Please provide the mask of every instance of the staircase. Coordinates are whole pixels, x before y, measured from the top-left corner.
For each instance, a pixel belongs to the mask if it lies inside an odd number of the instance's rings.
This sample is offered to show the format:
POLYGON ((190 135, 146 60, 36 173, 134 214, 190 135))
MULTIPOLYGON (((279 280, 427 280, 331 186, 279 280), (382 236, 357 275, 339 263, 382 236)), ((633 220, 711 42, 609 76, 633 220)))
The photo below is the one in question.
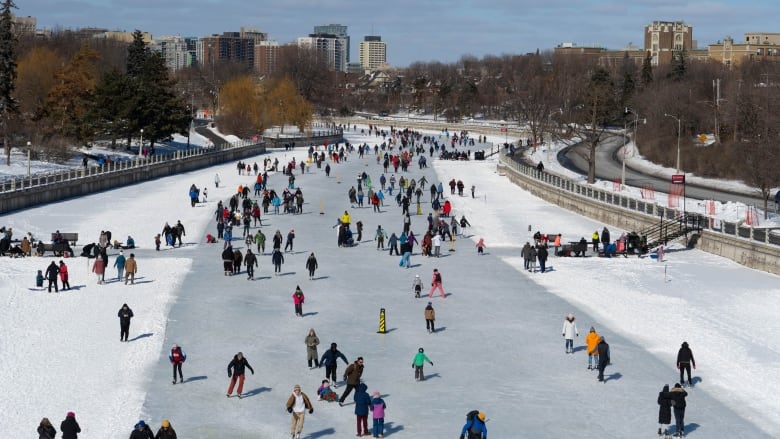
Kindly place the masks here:
POLYGON ((697 214, 686 213, 680 218, 665 220, 659 222, 641 231, 640 236, 646 236, 647 248, 651 249, 663 244, 665 245, 691 233, 698 232, 702 230, 704 222, 707 218, 697 214))

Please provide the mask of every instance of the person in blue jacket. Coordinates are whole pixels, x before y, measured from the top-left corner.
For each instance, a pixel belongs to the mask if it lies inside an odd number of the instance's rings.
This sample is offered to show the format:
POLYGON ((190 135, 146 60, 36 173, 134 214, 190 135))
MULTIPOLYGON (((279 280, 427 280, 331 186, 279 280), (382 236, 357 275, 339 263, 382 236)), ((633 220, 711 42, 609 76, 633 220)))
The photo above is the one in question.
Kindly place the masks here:
POLYGON ((356 421, 357 429, 357 436, 367 436, 369 435, 367 423, 368 416, 371 403, 371 398, 367 391, 367 386, 362 382, 358 387, 354 396, 356 421))
POLYGON ((475 410, 467 414, 467 421, 463 427, 460 435, 460 439, 487 439, 487 430, 485 422, 486 417, 484 413, 475 410))

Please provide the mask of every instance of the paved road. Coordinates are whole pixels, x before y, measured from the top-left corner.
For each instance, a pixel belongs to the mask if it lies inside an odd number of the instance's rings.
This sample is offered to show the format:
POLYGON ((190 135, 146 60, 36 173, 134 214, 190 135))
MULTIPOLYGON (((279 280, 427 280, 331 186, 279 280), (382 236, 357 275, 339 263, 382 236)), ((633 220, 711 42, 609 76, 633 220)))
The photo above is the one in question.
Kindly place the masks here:
MULTIPOLYGON (((622 136, 612 136, 607 139, 597 151, 596 174, 597 178, 605 180, 621 179, 622 165, 619 151, 622 144, 622 136)), ((688 183, 686 187, 686 197, 695 199, 738 202, 763 208, 763 201, 758 197, 721 190, 709 187, 698 186, 688 183)), ((648 185, 652 185, 655 191, 665 193, 669 192, 670 181, 668 177, 656 177, 631 168, 627 165, 626 170, 625 184, 634 187, 642 187, 648 185)), ((560 163, 568 169, 587 176, 586 145, 578 144, 560 151, 557 157, 560 163)))

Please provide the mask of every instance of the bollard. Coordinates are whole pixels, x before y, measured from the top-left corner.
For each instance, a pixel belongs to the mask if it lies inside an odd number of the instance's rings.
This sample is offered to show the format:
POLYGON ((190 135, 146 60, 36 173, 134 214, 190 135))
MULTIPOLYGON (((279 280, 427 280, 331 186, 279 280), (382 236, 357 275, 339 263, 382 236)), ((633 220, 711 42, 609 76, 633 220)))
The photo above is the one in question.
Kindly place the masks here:
POLYGON ((380 310, 379 319, 379 330, 376 332, 382 334, 386 334, 386 331, 385 308, 381 308, 380 310))
POLYGON ((320 206, 320 215, 324 215, 324 209, 323 202, 321 199, 319 204, 320 206))
POLYGON ((528 232, 531 232, 532 231, 532 227, 529 223, 528 228, 528 232))
POLYGON ((422 214, 421 211, 421 205, 418 201, 417 206, 416 213, 418 216, 422 214))

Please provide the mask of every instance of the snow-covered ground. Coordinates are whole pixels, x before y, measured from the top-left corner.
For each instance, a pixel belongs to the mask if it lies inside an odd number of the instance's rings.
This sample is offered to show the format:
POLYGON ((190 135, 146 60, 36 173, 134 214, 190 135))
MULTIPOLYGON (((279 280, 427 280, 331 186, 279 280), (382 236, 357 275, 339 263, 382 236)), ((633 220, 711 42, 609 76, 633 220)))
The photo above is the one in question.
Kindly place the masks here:
MULTIPOLYGON (((528 195, 495 172, 495 158, 481 162, 434 161, 428 170, 410 169, 409 177, 448 182, 452 177, 476 186, 476 198, 447 195, 457 216, 465 215, 473 224, 439 260, 413 255, 411 269, 398 268, 398 258, 377 250, 372 233, 380 223, 389 233, 402 231, 401 210, 389 197, 381 214, 348 205, 347 190, 363 170, 377 183, 382 170, 371 155, 361 160, 354 153, 346 163, 334 164, 330 179, 316 166, 296 180, 306 199, 303 215, 264 215, 263 233, 296 231, 295 252, 286 254, 282 276, 273 276, 269 255, 261 255, 254 281, 221 275, 221 244, 205 244, 204 235, 214 231, 213 213, 218 199, 226 200, 239 184, 251 185, 255 177, 237 175, 232 163, 1 216, 0 225, 13 227, 17 238, 28 232, 44 238, 55 229, 80 233, 80 245, 97 240, 100 230, 111 230, 117 239, 134 236, 140 272, 134 287, 116 281, 98 286, 86 258, 62 259, 69 265, 72 290, 51 295, 34 287, 35 272, 57 258, 0 259, 0 365, 1 437, 30 437, 42 416, 49 417, 57 427, 67 411, 75 411, 86 438, 126 438, 139 418, 158 428, 165 417, 183 438, 287 438, 290 422, 283 406, 295 383, 312 397, 325 372, 306 367, 304 336, 314 327, 324 349, 335 341, 351 362, 363 355, 368 392, 379 390, 388 404, 385 436, 445 438, 459 434, 466 412, 475 407, 487 413, 490 437, 636 437, 655 434, 657 415, 656 395, 663 385, 679 380, 674 363, 679 344, 688 340, 697 358, 696 387, 689 394, 685 429, 695 437, 759 438, 780 436, 779 341, 773 336, 779 325, 773 311, 780 305, 778 278, 699 251, 672 246, 661 262, 650 258, 550 258, 547 274, 524 272, 519 249, 536 230, 562 233, 564 243, 586 237, 603 226, 528 195), (427 285, 434 267, 442 271, 447 298, 431 298, 437 313, 437 334, 425 332, 423 309, 429 298, 414 299, 410 283, 417 273, 427 285), (611 343, 612 361, 606 384, 599 384, 587 366, 583 340, 592 325, 611 343), (244 399, 225 399, 227 362, 241 350, 257 373, 247 376, 244 399), (365 224, 363 242, 353 248, 337 248, 334 222, 345 209, 365 224), (187 227, 184 247, 154 252, 153 239, 165 223, 179 220, 187 227), (167 353, 176 342, 189 354, 183 370, 188 382, 172 387, 167 353), (575 354, 565 355, 559 330, 567 313, 574 312, 579 329, 575 354), (416 383, 409 363, 421 345, 436 366, 426 366, 427 381, 416 383), (117 312, 124 302, 135 312, 128 343, 119 343, 117 312), (192 183, 209 189, 208 201, 191 208, 186 193, 192 183), (294 317, 291 295, 298 284, 306 295, 303 318, 294 317), (308 281, 303 264, 312 251, 320 265, 316 281, 308 281), (388 334, 376 334, 379 309, 386 309, 388 334), (487 255, 478 256, 473 244, 484 237, 487 255), (222 174, 221 188, 211 185, 215 172, 222 174)), ((304 438, 347 437, 356 433, 351 395, 346 407, 316 401, 314 415, 307 415, 304 438)), ((423 233, 430 200, 425 192, 421 216, 413 215, 412 231, 423 233)), ((270 153, 282 162, 306 157, 302 151, 270 153)), ((350 143, 376 143, 376 138, 347 132, 350 143)), ((269 186, 282 190, 287 178, 271 174, 269 186)), ((244 252, 241 239, 233 243, 244 252)))

